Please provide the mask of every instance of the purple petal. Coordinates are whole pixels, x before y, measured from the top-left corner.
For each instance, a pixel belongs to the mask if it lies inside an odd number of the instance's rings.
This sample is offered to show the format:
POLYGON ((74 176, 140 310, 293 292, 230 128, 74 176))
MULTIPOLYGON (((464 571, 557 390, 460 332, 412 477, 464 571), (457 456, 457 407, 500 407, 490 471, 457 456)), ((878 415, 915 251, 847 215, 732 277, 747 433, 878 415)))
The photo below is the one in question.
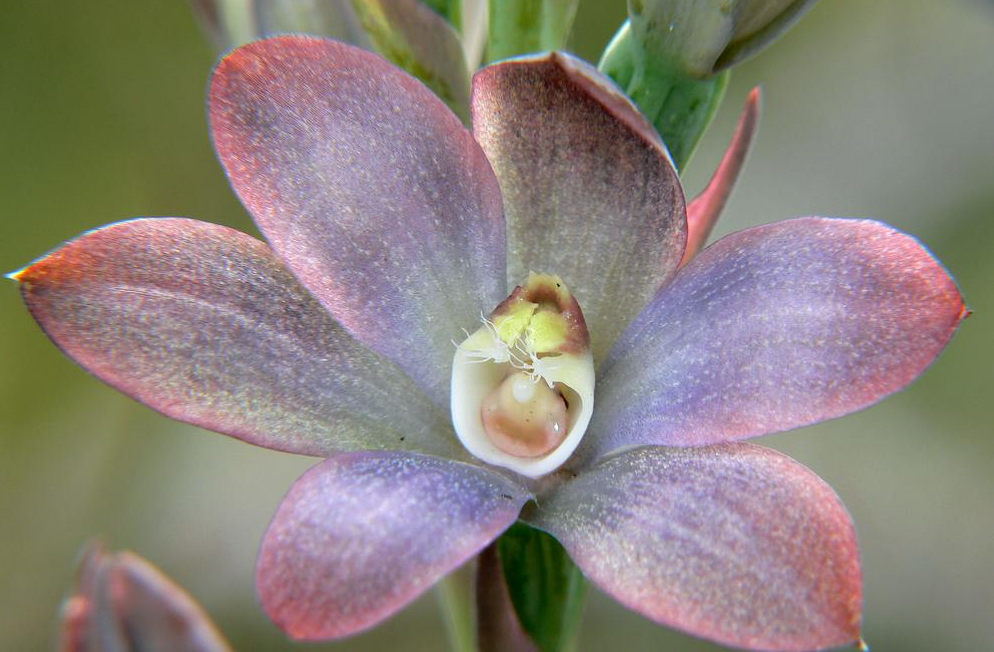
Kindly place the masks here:
POLYGON ((654 130, 610 81, 588 65, 568 55, 558 53, 503 62, 480 71, 474 79, 472 102, 474 133, 494 167, 504 196, 508 237, 508 285, 520 284, 530 271, 558 274, 578 299, 591 334, 595 359, 600 360, 623 328, 649 300, 655 290, 675 270, 683 254, 686 237, 684 198, 675 169, 654 130))
POLYGON ((749 152, 757 130, 760 110, 760 90, 758 86, 750 92, 731 142, 727 150, 707 187, 687 205, 687 218, 688 228, 687 245, 681 265, 686 264, 704 245, 727 202, 731 194, 749 152))
POLYGON ((351 339, 293 277, 263 242, 226 227, 186 219, 162 218, 122 222, 85 234, 13 276, 21 282, 24 299, 36 320, 59 347, 88 371, 120 390, 168 416, 270 448, 322 456, 334 451, 375 448, 406 448, 456 456, 462 454, 446 418, 399 369, 351 339))
POLYGON ((582 456, 601 455, 623 446, 647 444, 702 445, 740 439, 810 424, 861 409, 908 385, 937 357, 966 313, 961 296, 949 275, 918 241, 883 224, 871 221, 803 218, 741 231, 721 240, 695 257, 631 324, 601 369, 597 389, 598 405, 582 456))
POLYGON ((233 186, 276 251, 301 281, 354 337, 399 364, 440 405, 448 407, 448 376, 455 340, 505 297, 504 226, 499 188, 485 156, 456 117, 426 87, 377 56, 340 43, 308 37, 281 37, 248 44, 223 59, 215 72, 210 90, 210 117, 215 146, 233 186))
POLYGON ((554 535, 592 581, 623 604, 660 623, 731 646, 761 650, 809 650, 846 645, 860 639, 861 579, 855 533, 847 512, 829 486, 803 466, 774 451, 741 443, 704 448, 678 449, 655 447, 643 448, 618 455, 589 470, 542 499, 534 523, 554 535))
POLYGON ((142 558, 127 552, 111 554, 96 546, 86 554, 80 568, 75 593, 63 607, 63 628, 59 648, 60 652, 230 652, 230 647, 197 603, 180 587, 142 558))
POLYGON ((312 468, 295 483, 281 505, 263 541, 257 567, 257 587, 264 606, 272 619, 291 636, 300 639, 327 639, 347 636, 371 627, 408 604, 447 573, 464 563, 514 522, 529 493, 507 478, 483 468, 433 457, 402 453, 367 452, 339 455, 312 468))

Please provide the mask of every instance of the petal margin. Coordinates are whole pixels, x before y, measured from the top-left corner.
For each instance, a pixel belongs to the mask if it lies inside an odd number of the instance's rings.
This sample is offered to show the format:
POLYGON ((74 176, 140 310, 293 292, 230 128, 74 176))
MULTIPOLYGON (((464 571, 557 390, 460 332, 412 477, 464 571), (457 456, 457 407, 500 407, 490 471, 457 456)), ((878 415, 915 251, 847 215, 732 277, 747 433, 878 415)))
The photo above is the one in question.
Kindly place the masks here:
POLYGON ((523 504, 531 498, 527 491, 505 477, 487 469, 428 456, 390 452, 367 452, 338 455, 313 467, 294 484, 281 505, 263 540, 257 567, 257 588, 267 614, 293 638, 312 640, 339 638, 365 630, 401 609, 440 579, 476 554, 515 521, 523 504))
POLYGON ((528 519, 557 538, 591 580, 621 603, 658 622, 726 645, 759 650, 793 651, 823 649, 859 641, 862 593, 857 544, 851 519, 831 488, 805 467, 775 451, 742 443, 718 446, 686 449, 648 447, 622 453, 579 475, 541 500, 539 511, 528 519))
POLYGON ((448 407, 449 376, 454 341, 505 297, 505 235, 500 190, 486 157, 455 115, 422 84, 372 53, 329 40, 287 35, 253 43, 237 49, 219 63, 210 86, 210 122, 216 149, 233 187, 270 243, 298 278, 355 338, 399 364, 441 406, 448 407))
POLYGON ((800 218, 733 233, 697 255, 629 326, 599 373, 597 389, 598 405, 588 435, 577 454, 590 459, 631 444, 706 445, 790 429, 843 415, 868 406, 911 383, 937 357, 967 313, 961 295, 947 272, 917 240, 876 221, 820 218, 800 218))
POLYGON ((560 52, 538 57, 524 57, 492 65, 477 73, 473 81, 472 108, 474 134, 489 158, 503 191, 507 226, 509 287, 522 283, 530 271, 560 275, 578 298, 590 331, 595 360, 599 362, 625 326, 680 263, 686 240, 685 199, 676 172, 655 130, 612 82, 586 63, 560 52))
POLYGON ((118 223, 84 234, 15 274, 30 312, 52 340, 81 366, 115 388, 170 417, 277 450, 324 456, 335 451, 374 448, 407 448, 458 457, 463 454, 445 417, 400 369, 355 342, 300 285, 266 245, 253 237, 223 226, 181 218, 149 218, 118 223))
POLYGON ((688 228, 687 245, 681 263, 682 267, 702 248, 721 214, 730 196, 750 150, 757 131, 760 112, 760 90, 757 86, 749 93, 734 134, 728 148, 706 188, 687 205, 687 218, 688 228))

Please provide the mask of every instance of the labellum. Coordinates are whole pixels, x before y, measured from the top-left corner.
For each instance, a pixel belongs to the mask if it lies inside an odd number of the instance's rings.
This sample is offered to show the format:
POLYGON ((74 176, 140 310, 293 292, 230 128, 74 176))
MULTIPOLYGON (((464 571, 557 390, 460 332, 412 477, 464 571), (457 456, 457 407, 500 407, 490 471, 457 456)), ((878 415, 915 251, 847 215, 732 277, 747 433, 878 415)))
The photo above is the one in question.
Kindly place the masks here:
POLYGON ((487 317, 481 317, 482 325, 458 345, 453 363, 451 393, 452 417, 457 436, 471 454, 483 461, 534 478, 550 473, 564 463, 582 439, 593 410, 594 371, 588 333, 580 307, 561 279, 552 275, 531 273, 525 285, 519 286, 487 317))

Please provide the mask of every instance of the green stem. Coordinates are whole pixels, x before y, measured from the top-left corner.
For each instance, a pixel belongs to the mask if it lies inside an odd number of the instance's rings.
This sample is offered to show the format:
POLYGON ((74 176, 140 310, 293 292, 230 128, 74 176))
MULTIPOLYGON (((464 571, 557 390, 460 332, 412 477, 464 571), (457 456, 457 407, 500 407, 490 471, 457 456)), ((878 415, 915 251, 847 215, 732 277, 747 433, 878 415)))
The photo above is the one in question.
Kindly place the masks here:
POLYGON ((451 652, 477 652, 474 588, 474 573, 473 564, 469 563, 444 578, 436 585, 436 593, 450 646, 451 652))
POLYGON ((541 652, 568 652, 575 649, 577 628, 579 624, 585 597, 586 581, 561 545, 551 536, 519 521, 499 538, 496 545, 509 597, 523 630, 534 642, 541 652))
POLYGON ((605 51, 599 66, 600 70, 611 77, 629 96, 660 134, 678 170, 683 169, 713 118, 723 98, 730 76, 728 70, 703 79, 687 74, 677 65, 663 57, 644 51, 634 38, 627 22, 605 51))
POLYGON ((579 0, 499 0, 490 2, 489 19, 489 38, 487 48, 487 58, 490 62, 520 55, 561 49, 565 48, 572 26, 579 0))

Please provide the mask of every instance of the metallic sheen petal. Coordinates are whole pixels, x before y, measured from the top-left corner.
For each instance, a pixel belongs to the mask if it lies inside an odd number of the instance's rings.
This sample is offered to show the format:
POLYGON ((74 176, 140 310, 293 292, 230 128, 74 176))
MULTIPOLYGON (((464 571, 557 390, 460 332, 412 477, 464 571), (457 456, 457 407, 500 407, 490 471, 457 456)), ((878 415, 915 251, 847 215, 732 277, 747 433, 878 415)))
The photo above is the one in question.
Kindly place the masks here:
POLYGON ((660 623, 728 645, 757 650, 812 650, 854 643, 860 638, 861 578, 855 533, 849 515, 832 490, 809 470, 778 452, 746 444, 730 444, 713 447, 680 449, 657 447, 640 448, 608 459, 543 498, 532 522, 556 536, 590 580, 622 603, 660 623))
POLYGON ((499 187, 485 156, 456 117, 426 87, 377 56, 337 42, 305 37, 280 37, 245 45, 222 60, 214 74, 210 94, 210 119, 216 149, 234 188, 268 240, 298 278, 354 337, 399 364, 441 406, 448 406, 448 373, 455 339, 506 296, 504 227, 499 187))
POLYGON ((680 263, 687 237, 683 191, 665 149, 654 130, 611 82, 590 66, 568 55, 557 53, 511 60, 485 68, 474 77, 472 106, 474 133, 494 167, 504 195, 508 238, 508 279, 511 286, 522 283, 530 271, 557 274, 569 285, 581 306, 591 335, 595 360, 599 362, 624 327, 680 263))
POLYGON ((160 218, 123 222, 84 234, 16 274, 29 310, 53 341, 84 368, 111 385, 168 416, 270 448, 322 456, 336 451, 375 448, 406 448, 453 456, 464 456, 443 413, 395 366, 355 342, 296 281, 267 245, 233 229, 188 219, 160 218))
POLYGON ((731 142, 707 187, 687 205, 687 220, 688 228, 687 245, 681 265, 686 264, 704 245, 726 204, 731 194, 749 152, 757 130, 760 111, 760 90, 758 86, 750 92, 731 142))
POLYGON ((908 385, 938 356, 967 312, 952 278, 918 241, 876 221, 802 218, 742 231, 724 238, 696 256, 632 323, 610 354, 597 379, 597 410, 578 455, 598 456, 627 445, 702 445, 741 439, 810 424, 861 409, 908 385))
POLYGON ((483 468, 433 457, 394 452, 367 452, 340 455, 316 465, 296 482, 281 505, 263 541, 258 562, 257 587, 266 611, 285 632, 298 639, 327 639, 347 636, 371 627, 408 604, 448 572, 463 564, 514 522, 529 493, 508 479, 483 468))

